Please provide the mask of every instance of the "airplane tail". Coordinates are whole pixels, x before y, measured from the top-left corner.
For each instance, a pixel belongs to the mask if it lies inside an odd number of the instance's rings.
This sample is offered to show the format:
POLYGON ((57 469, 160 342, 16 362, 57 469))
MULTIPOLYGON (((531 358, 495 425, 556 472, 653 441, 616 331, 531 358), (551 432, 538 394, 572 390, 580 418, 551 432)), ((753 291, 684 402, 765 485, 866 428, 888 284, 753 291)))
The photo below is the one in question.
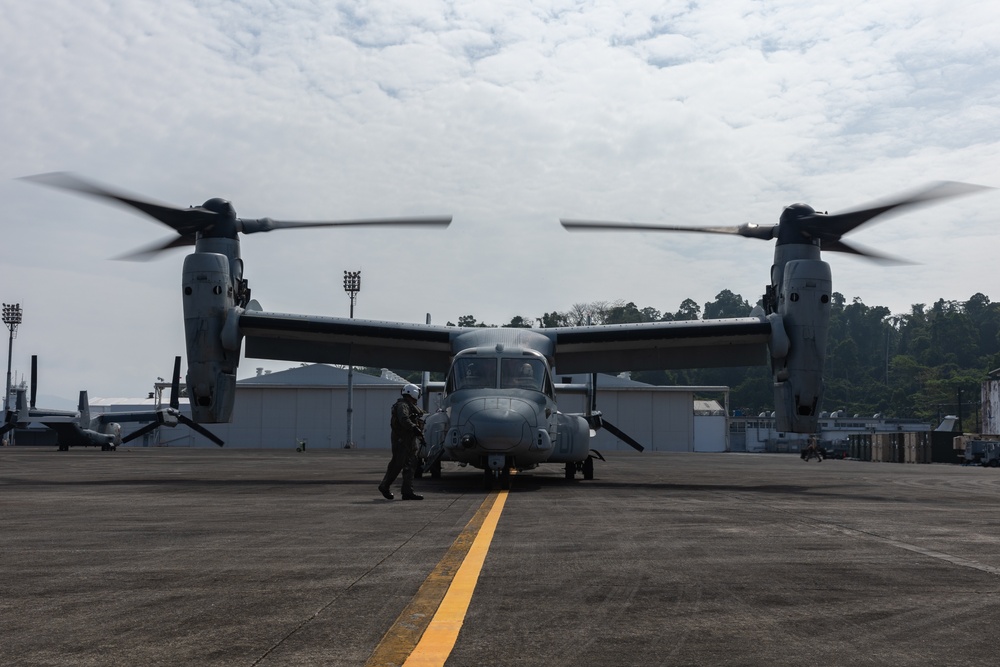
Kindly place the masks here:
POLYGON ((37 355, 31 355, 31 370, 30 393, 30 397, 29 408, 33 410, 36 406, 37 378, 37 355))
POLYGON ((88 394, 87 390, 80 390, 78 409, 79 412, 78 423, 81 429, 89 429, 91 425, 91 419, 88 394))

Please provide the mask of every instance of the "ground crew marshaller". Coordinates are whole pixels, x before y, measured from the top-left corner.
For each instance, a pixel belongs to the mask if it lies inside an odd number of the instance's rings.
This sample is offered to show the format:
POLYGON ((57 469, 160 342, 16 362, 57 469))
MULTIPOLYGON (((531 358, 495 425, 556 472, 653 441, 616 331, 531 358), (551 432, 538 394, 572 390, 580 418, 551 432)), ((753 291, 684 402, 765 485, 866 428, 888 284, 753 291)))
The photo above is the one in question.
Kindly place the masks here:
POLYGON ((402 471, 402 500, 422 500, 423 496, 415 493, 411 487, 415 469, 418 464, 417 457, 418 444, 423 438, 423 410, 416 404, 422 390, 414 384, 407 384, 402 389, 401 396, 393 405, 391 411, 391 437, 392 457, 382 481, 378 488, 384 498, 391 500, 394 496, 390 488, 397 477, 402 471))

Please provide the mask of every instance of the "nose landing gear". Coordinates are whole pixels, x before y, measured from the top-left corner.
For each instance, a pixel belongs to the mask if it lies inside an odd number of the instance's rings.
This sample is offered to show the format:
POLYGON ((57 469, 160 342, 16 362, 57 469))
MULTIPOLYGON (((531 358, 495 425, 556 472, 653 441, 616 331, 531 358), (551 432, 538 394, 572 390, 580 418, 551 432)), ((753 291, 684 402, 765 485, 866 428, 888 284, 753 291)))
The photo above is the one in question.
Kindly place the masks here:
POLYGON ((484 487, 486 491, 491 491, 497 488, 504 490, 509 490, 511 485, 512 461, 508 461, 506 456, 502 455, 489 455, 484 471, 484 487))

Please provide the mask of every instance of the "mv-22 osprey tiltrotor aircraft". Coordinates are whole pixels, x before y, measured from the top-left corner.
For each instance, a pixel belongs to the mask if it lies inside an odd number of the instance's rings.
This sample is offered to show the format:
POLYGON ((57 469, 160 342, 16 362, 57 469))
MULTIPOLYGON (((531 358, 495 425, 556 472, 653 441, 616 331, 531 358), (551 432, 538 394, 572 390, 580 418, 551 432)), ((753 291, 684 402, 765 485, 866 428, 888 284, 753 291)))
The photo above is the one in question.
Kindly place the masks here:
POLYGON ((181 413, 179 407, 179 378, 181 357, 175 357, 169 405, 152 410, 143 410, 98 414, 92 417, 87 391, 80 391, 77 411, 36 408, 37 378, 37 356, 31 355, 31 374, 30 399, 26 400, 24 388, 16 390, 15 409, 8 410, 0 430, 0 435, 14 429, 19 424, 40 423, 57 434, 57 446, 60 451, 66 451, 71 447, 100 447, 102 451, 111 451, 161 426, 174 427, 180 424, 186 425, 220 446, 225 443, 210 431, 181 413), (123 437, 121 423, 145 423, 141 428, 123 437))
MULTIPOLYGON (((631 229, 727 233, 777 241, 764 307, 745 318, 532 329, 452 327, 264 312, 250 296, 241 261, 239 234, 291 227, 332 226, 342 223, 295 223, 237 218, 230 202, 214 198, 199 207, 185 209, 147 202, 65 174, 43 174, 29 180, 115 201, 133 207, 174 229, 179 236, 143 252, 147 253, 192 244, 196 250, 185 258, 182 285, 188 360, 187 386, 194 420, 203 423, 228 422, 232 414, 238 361, 245 340, 246 357, 388 367, 447 373, 442 409, 426 420, 427 455, 482 467, 487 482, 508 480, 511 469, 529 469, 541 463, 564 463, 569 476, 592 465, 589 441, 592 429, 603 426, 599 412, 571 416, 557 411, 553 373, 567 374, 756 365, 771 362, 778 429, 786 432, 815 433, 823 389, 823 371, 832 289, 830 265, 820 259, 821 249, 881 258, 841 240, 843 236, 877 216, 896 209, 974 191, 979 187, 945 182, 868 207, 828 216, 800 203, 786 208, 777 225, 691 228, 563 220, 563 226, 570 230, 631 229)), ((451 217, 349 222, 343 224, 447 225, 451 217)))

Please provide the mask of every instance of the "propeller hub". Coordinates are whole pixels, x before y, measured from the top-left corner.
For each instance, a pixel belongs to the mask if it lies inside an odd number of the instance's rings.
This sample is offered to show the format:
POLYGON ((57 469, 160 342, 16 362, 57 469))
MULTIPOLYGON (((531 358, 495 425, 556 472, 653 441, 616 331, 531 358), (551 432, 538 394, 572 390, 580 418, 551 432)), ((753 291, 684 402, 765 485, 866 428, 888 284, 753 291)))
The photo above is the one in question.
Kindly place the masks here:
POLYGON ((230 201, 220 198, 213 198, 206 201, 201 208, 216 214, 209 224, 203 226, 198 230, 203 237, 214 238, 224 238, 237 239, 239 230, 237 224, 236 212, 230 201))
POLYGON ((819 245, 819 239, 813 233, 817 217, 816 211, 809 205, 798 203, 785 207, 780 217, 777 236, 777 245, 790 244, 819 245))
POLYGON ((205 202, 202 206, 204 209, 229 217, 235 218, 236 216, 235 210, 230 201, 220 198, 211 198, 205 202))

